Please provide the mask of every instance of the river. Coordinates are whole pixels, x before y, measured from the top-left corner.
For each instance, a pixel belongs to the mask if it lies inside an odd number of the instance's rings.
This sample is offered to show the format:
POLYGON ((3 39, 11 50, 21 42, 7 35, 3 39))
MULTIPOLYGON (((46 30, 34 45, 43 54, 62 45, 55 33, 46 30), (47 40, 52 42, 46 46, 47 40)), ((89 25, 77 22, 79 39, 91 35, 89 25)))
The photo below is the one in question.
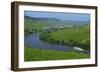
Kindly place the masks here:
POLYGON ((31 34, 30 34, 26 36, 25 35, 24 41, 24 45, 31 48, 44 49, 57 50, 70 51, 74 49, 72 47, 68 47, 63 45, 52 44, 47 42, 45 42, 41 40, 40 40, 39 36, 40 34, 36 32, 31 34))
MULTIPOLYGON (((72 48, 74 47, 63 46, 65 45, 52 44, 47 42, 42 41, 39 37, 40 33, 36 32, 33 33, 28 35, 24 37, 24 45, 27 47, 40 49, 44 49, 57 50, 69 51, 76 50, 72 48)), ((85 51, 86 54, 86 52, 89 53, 89 51, 85 51)), ((82 51, 81 50, 81 52, 82 52, 82 51)))

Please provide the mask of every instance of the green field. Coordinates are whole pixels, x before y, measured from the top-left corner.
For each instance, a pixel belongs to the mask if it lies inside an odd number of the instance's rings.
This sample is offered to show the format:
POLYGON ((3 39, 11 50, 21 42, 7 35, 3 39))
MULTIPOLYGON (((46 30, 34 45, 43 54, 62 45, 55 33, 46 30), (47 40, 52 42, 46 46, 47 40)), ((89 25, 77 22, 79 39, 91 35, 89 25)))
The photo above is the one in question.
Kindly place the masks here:
POLYGON ((74 59, 83 59, 90 58, 89 54, 86 54, 75 51, 66 52, 64 51, 50 50, 44 50, 46 49, 42 50, 44 49, 29 48, 25 48, 24 51, 25 52, 24 55, 24 61, 43 61, 47 60, 45 61, 50 60, 61 60, 74 59))
POLYGON ((76 41, 83 42, 88 39, 89 39, 89 35, 90 37, 89 32, 89 28, 85 27, 78 27, 74 28, 67 28, 60 31, 58 31, 50 33, 51 37, 51 38, 59 40, 63 40, 68 41, 66 40, 71 40, 71 39, 76 41))
POLYGON ((89 26, 84 26, 80 27, 66 28, 58 31, 50 32, 43 32, 41 33, 40 38, 44 40, 45 41, 52 43, 63 44, 67 46, 69 45, 70 46, 76 46, 80 47, 84 49, 90 49, 90 44, 89 46, 90 42, 90 33, 89 26))

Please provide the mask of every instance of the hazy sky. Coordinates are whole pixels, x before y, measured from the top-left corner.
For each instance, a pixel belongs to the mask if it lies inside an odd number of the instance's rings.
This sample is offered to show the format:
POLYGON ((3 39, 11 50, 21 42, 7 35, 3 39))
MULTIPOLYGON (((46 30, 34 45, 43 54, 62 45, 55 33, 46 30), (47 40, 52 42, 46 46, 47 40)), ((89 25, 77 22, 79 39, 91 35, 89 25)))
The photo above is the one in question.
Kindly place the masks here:
POLYGON ((67 13, 59 12, 50 12, 36 11, 24 11, 24 15, 29 16, 36 18, 55 18, 63 20, 67 20, 80 21, 89 21, 90 19, 90 14, 76 13, 69 13, 65 12, 67 13))

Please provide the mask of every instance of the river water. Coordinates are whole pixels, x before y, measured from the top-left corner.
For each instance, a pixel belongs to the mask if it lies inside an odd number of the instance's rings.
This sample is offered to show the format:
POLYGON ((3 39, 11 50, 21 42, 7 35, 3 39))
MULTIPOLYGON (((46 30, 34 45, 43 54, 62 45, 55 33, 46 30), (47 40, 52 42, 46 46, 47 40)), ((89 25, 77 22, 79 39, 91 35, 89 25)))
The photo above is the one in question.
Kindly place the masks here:
POLYGON ((41 35, 37 32, 33 33, 29 35, 25 36, 24 41, 24 45, 31 48, 44 49, 57 50, 69 51, 73 50, 73 47, 70 47, 62 45, 53 44, 46 42, 45 42, 41 40, 40 41, 39 35, 41 35))

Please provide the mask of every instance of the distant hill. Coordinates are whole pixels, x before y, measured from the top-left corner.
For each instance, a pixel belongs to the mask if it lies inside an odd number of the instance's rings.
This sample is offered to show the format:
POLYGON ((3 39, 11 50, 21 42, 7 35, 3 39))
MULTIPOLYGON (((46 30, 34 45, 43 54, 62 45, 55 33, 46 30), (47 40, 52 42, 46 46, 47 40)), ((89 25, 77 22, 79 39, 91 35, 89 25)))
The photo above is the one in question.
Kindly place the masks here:
POLYGON ((53 18, 38 18, 26 16, 24 16, 25 21, 26 20, 39 21, 49 21, 47 20, 54 21, 61 21, 59 19, 53 18))
POLYGON ((66 20, 62 20, 55 18, 37 18, 28 16, 24 16, 24 20, 28 20, 35 21, 43 22, 47 24, 56 24, 61 25, 59 24, 64 25, 62 24, 66 25, 65 24, 73 25, 78 24, 79 25, 90 24, 90 22, 88 20, 87 22, 83 21, 78 21, 66 20))

